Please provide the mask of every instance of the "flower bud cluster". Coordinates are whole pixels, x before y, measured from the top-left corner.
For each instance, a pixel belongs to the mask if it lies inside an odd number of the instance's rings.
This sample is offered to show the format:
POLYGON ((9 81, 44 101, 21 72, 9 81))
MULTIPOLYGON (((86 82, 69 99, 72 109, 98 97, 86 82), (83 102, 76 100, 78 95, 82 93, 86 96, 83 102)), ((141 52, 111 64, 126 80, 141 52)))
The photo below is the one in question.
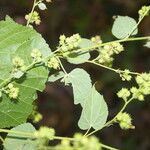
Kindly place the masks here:
POLYGON ((50 68, 56 69, 56 70, 60 68, 59 62, 57 58, 55 57, 53 57, 49 59, 47 63, 47 66, 50 68))
POLYGON ((36 123, 37 123, 42 120, 43 117, 41 113, 36 112, 34 115, 33 122, 36 123))
POLYGON ((43 117, 42 114, 35 110, 34 110, 31 115, 30 117, 34 123, 37 123, 42 120, 43 117))
POLYGON ((142 73, 142 74, 137 76, 136 79, 137 85, 138 83, 138 88, 134 87, 131 88, 131 92, 134 98, 139 100, 142 101, 144 100, 144 96, 147 95, 149 95, 150 93, 150 73, 142 73))
POLYGON ((34 24, 39 25, 41 23, 41 19, 38 12, 36 11, 32 12, 34 13, 30 13, 25 16, 25 18, 27 21, 30 20, 30 23, 36 23, 34 24))
POLYGON ((131 93, 130 92, 127 88, 122 88, 117 94, 118 97, 121 98, 125 101, 127 101, 127 100, 131 93))
POLYGON ((140 90, 140 89, 136 87, 132 87, 130 90, 134 98, 140 100, 138 101, 143 101, 144 100, 144 96, 140 90))
POLYGON ((124 112, 125 113, 120 113, 117 115, 116 122, 118 122, 122 130, 123 129, 125 130, 130 129, 134 129, 135 128, 132 124, 132 119, 130 115, 128 113, 124 112))
POLYGON ((64 52, 72 50, 78 48, 81 41, 81 38, 79 34, 74 34, 74 35, 70 37, 66 37, 65 35, 61 35, 59 38, 60 41, 59 42, 60 50, 64 52))
POLYGON ((55 130, 52 128, 44 127, 40 127, 40 129, 39 130, 34 132, 35 139, 36 138, 38 139, 45 138, 49 140, 53 140, 55 135, 55 130))
POLYGON ((10 99, 17 99, 19 94, 19 88, 15 87, 14 86, 12 83, 9 83, 5 92, 7 93, 10 99))
MULTIPOLYGON (((15 76, 13 77, 17 77, 18 73, 20 76, 21 77, 24 73, 25 69, 24 60, 21 58, 17 56, 18 57, 16 57, 12 59, 12 63, 14 68, 13 67, 12 74, 15 76)), ((19 76, 18 77, 19 79, 19 76)))
POLYGON ((74 135, 74 139, 76 139, 72 142, 71 142, 67 140, 62 140, 60 145, 56 146, 58 149, 63 150, 99 150, 103 149, 101 147, 101 145, 98 140, 95 136, 86 137, 79 133, 77 133, 74 135))
POLYGON ((142 6, 142 8, 138 11, 139 17, 139 19, 143 18, 144 16, 148 16, 150 11, 150 6, 142 6))
POLYGON ((122 80, 123 81, 129 81, 133 78, 132 77, 129 73, 131 72, 127 69, 125 69, 124 72, 119 73, 122 80))
POLYGON ((91 41, 95 43, 96 44, 102 44, 102 42, 101 37, 97 35, 97 36, 91 38, 91 41))
POLYGON ((33 49, 31 53, 31 57, 33 58, 35 62, 41 62, 42 60, 42 54, 39 49, 35 49, 37 48, 33 49))
POLYGON ((115 54, 118 54, 124 50, 123 46, 119 43, 117 42, 113 42, 113 43, 105 45, 104 47, 100 49, 99 53, 99 57, 98 62, 101 64, 108 65, 106 66, 111 66, 113 61, 114 60, 112 56, 115 54))
POLYGON ((20 58, 20 57, 17 57, 13 58, 12 62, 15 67, 18 68, 24 66, 24 63, 23 59, 20 58))
POLYGON ((71 142, 68 140, 64 139, 60 141, 62 142, 56 146, 56 149, 63 150, 74 150, 73 146, 71 146, 71 142))
POLYGON ((35 123, 37 123, 42 120, 43 117, 42 114, 39 113, 38 110, 37 106, 35 104, 33 107, 33 110, 30 116, 28 117, 35 123))
POLYGON ((88 138, 83 136, 82 134, 78 133, 77 132, 74 136, 74 137, 76 140, 73 144, 74 148, 77 149, 75 148, 80 148, 84 150, 92 150, 90 149, 94 150, 98 150, 101 149, 101 146, 98 140, 95 136, 92 136, 88 138))

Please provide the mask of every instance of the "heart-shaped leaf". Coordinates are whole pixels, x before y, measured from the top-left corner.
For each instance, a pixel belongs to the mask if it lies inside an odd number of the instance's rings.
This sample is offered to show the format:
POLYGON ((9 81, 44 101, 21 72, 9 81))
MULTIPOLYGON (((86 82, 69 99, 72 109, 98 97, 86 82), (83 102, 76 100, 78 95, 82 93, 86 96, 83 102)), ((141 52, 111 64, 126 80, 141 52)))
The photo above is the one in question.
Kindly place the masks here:
MULTIPOLYGON (((10 72, 12 71, 13 67, 12 63, 12 59, 17 56, 23 59, 26 66, 29 66, 32 62, 33 61, 30 55, 31 55, 31 51, 36 48, 40 50, 43 56, 43 58, 45 58, 51 55, 51 51, 45 41, 40 34, 39 34, 34 30, 28 27, 23 26, 16 23, 9 18, 7 18, 6 21, 1 21, 0 24, 0 84, 10 77, 10 72)), ((7 94, 2 94, 2 96, 0 102, 0 128, 10 127, 11 126, 15 126, 22 123, 26 121, 27 117, 29 116, 32 111, 32 105, 33 101, 35 98, 36 90, 42 91, 45 85, 49 71, 43 66, 38 66, 31 69, 20 79, 13 82, 14 86, 18 87, 19 89, 19 96, 17 100, 10 100, 7 94)))

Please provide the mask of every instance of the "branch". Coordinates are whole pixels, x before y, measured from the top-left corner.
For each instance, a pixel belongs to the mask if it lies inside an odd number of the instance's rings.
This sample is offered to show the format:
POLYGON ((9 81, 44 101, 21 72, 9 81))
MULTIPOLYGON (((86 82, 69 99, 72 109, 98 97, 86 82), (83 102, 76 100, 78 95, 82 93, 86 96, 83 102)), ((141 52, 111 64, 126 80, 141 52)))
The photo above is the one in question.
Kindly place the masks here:
POLYGON ((109 121, 107 122, 106 123, 103 127, 103 128, 96 130, 93 131, 87 135, 87 137, 94 134, 95 133, 103 129, 104 128, 109 126, 115 122, 116 118, 118 115, 120 113, 124 111, 129 103, 133 101, 135 99, 132 97, 127 101, 126 101, 122 108, 117 114, 116 116, 115 114, 115 117, 109 121))
POLYGON ((37 6, 36 1, 37 0, 34 0, 33 6, 29 16, 29 19, 27 21, 27 25, 25 26, 29 26, 31 18, 32 18, 32 15, 36 6, 37 6))
MULTIPOLYGON (((85 62, 96 65, 101 67, 107 69, 116 73, 125 73, 125 71, 124 70, 116 69, 110 67, 97 63, 93 61, 91 61, 90 60, 85 62)), ((140 73, 136 72, 129 72, 129 74, 136 75, 140 75, 140 73)))

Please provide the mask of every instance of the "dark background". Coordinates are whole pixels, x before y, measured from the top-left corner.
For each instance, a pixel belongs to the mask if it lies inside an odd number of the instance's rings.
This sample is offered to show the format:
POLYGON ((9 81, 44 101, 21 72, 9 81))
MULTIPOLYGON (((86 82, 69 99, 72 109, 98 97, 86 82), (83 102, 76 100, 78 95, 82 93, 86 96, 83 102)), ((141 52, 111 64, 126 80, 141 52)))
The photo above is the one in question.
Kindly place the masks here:
MULTIPOLYGON (((118 15, 126 15, 138 19, 138 10, 144 5, 150 5, 150 0, 54 0, 52 4, 48 6, 48 10, 44 11, 40 11, 42 22, 40 26, 34 28, 39 32, 40 32, 49 44, 52 50, 55 50, 58 43, 59 34, 71 35, 78 32, 83 37, 89 38, 95 35, 101 35, 104 41, 109 41, 115 38, 111 35, 111 29, 113 21, 113 16, 118 15)), ((39 99, 37 102, 39 106, 39 110, 44 116, 42 121, 35 126, 46 125, 55 128, 59 136, 72 136, 76 132, 81 132, 77 126, 77 122, 79 118, 81 110, 80 106, 73 106, 72 89, 68 87, 65 87, 58 82, 54 83, 48 83, 44 92, 42 93, 38 93, 39 99)), ((134 101, 127 109, 128 112, 132 114, 133 123, 136 127, 135 130, 128 130, 126 131, 122 130, 116 125, 107 128, 96 134, 103 143, 119 148, 122 150, 150 150, 150 108, 149 97, 146 97, 144 102, 134 101)), ((121 87, 131 87, 131 85, 136 83, 126 83, 121 80, 118 75, 102 68, 87 64, 85 64, 78 66, 84 68, 91 76, 94 84, 97 80, 96 86, 98 91, 103 94, 109 108, 109 119, 113 117, 118 111, 121 106, 121 101, 117 98, 116 93, 121 87)), ((130 70, 140 72, 149 71, 150 61, 150 49, 143 47, 144 42, 129 42, 124 45, 126 50, 116 57, 113 67, 122 69, 129 68, 130 70)), ((4 19, 7 14, 19 23, 24 24, 26 23, 24 17, 31 10, 32 4, 32 0, 0 0, 0 19, 4 19)), ((150 16, 145 18, 139 27, 139 36, 143 36, 150 35, 150 16)), ((64 62, 65 68, 68 72, 75 67, 77 67, 64 62)))

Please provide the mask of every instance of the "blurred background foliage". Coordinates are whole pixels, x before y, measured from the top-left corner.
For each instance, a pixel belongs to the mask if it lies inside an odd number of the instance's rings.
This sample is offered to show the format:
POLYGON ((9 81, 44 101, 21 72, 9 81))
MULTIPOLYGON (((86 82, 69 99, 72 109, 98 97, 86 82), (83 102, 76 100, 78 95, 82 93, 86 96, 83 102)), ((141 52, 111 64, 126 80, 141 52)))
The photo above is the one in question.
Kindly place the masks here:
MULTIPOLYGON (((90 38, 91 36, 98 35, 102 36, 103 41, 115 40, 111 33, 111 29, 113 21, 113 16, 120 15, 126 15, 138 19, 138 10, 144 5, 150 5, 150 0, 53 0, 53 2, 46 11, 40 11, 42 22, 40 26, 34 28, 41 33, 48 43, 53 51, 56 48, 60 34, 71 35, 78 32, 83 37, 90 38)), ((37 103, 39 107, 39 111, 43 114, 43 120, 36 125, 37 127, 45 125, 54 127, 59 135, 64 136, 72 136, 74 132, 81 132, 77 126, 77 124, 81 111, 81 107, 73 105, 73 100, 72 89, 64 86, 58 82, 54 83, 47 83, 46 87, 43 93, 38 93, 39 97, 37 103)), ((132 114, 133 120, 133 124, 137 127, 133 130, 123 131, 116 125, 110 127, 103 130, 97 134, 101 141, 109 145, 120 148, 122 150, 150 150, 150 104, 148 96, 146 97, 145 102, 134 102, 128 107, 127 111, 132 114)), ((86 64, 78 66, 83 68, 91 75, 94 84, 96 81, 96 87, 99 92, 104 95, 104 97, 109 107, 109 118, 112 118, 118 111, 121 106, 121 100, 117 98, 116 93, 121 87, 130 87, 135 82, 129 83, 122 82, 117 74, 111 72, 95 66, 86 64)), ((141 72, 145 71, 149 72, 150 60, 150 49, 143 47, 144 42, 129 42, 124 44, 126 50, 116 57, 113 67, 123 69, 128 68, 133 71, 141 72)), ((4 19, 7 14, 19 23, 24 24, 26 23, 24 16, 31 10, 32 4, 32 0, 0 0, 0 20, 4 19)), ((150 16, 145 18, 139 27, 139 36, 143 36, 150 35, 150 16)), ((64 61, 63 63, 68 72, 77 66, 71 65, 64 61)))

